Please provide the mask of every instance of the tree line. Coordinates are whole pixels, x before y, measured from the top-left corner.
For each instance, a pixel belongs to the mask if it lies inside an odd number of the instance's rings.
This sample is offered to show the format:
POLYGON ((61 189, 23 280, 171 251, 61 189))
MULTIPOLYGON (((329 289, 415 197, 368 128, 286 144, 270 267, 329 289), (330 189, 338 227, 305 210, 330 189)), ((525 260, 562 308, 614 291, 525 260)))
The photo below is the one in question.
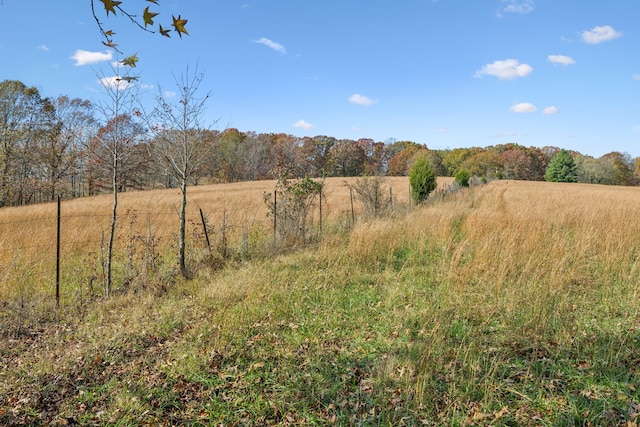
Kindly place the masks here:
MULTIPOLYGON (((98 106, 90 101, 61 95, 56 98, 43 98, 37 89, 19 81, 7 80, 0 83, 0 207, 20 205, 53 200, 59 195, 66 197, 79 197, 112 191, 115 184, 118 191, 174 187, 179 186, 175 175, 160 166, 152 154, 158 150, 170 129, 153 129, 154 125, 145 121, 139 109, 131 108, 122 114, 101 115, 98 106), (117 128, 127 154, 119 159, 118 175, 113 177, 108 144, 103 144, 117 128)), ((433 150, 417 142, 389 140, 382 142, 366 138, 356 140, 340 139, 325 135, 300 137, 282 133, 259 133, 231 128, 223 130, 200 130, 197 138, 209 148, 201 151, 208 157, 199 159, 188 178, 189 184, 274 179, 273 171, 280 167, 287 167, 298 177, 385 175, 406 176, 414 162, 421 157, 429 158, 437 176, 453 176, 461 170, 480 180, 505 179, 542 181, 552 158, 561 150, 557 147, 526 147, 513 143, 492 146, 433 150)), ((619 185, 637 185, 640 181, 640 160, 616 151, 597 158, 570 151, 576 166, 577 182, 619 185)))

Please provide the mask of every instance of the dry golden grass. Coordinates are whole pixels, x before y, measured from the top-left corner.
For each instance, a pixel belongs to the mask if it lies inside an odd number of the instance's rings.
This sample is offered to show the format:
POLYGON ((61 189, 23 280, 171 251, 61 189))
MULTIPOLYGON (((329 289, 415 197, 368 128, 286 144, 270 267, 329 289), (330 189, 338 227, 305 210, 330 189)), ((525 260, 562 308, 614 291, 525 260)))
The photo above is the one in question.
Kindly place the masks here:
MULTIPOLYGON (((55 276, 56 236, 56 203, 0 209, 0 272, 0 301, 18 293, 31 293, 41 287, 49 288, 55 276)), ((211 240, 219 239, 224 226, 226 239, 231 242, 246 239, 248 234, 257 233, 269 234, 271 224, 262 195, 274 191, 275 181, 261 181, 195 186, 189 187, 187 208, 188 228, 192 244, 200 247, 205 244, 199 210, 206 216, 207 222, 214 230, 211 240)), ((179 189, 164 189, 160 190, 119 193, 116 252, 141 252, 151 237, 155 239, 156 251, 166 251, 175 246, 180 200, 179 189), (131 247, 134 240, 139 247, 131 247)), ((63 265, 68 275, 79 274, 83 264, 99 262, 101 250, 108 236, 113 196, 106 194, 94 197, 62 201, 61 237, 63 265)), ((323 210, 323 222, 337 221, 341 218, 350 218, 351 212, 349 185, 353 185, 356 178, 326 178, 325 183, 325 196, 323 210)), ((383 192, 388 195, 390 187, 395 205, 409 204, 409 186, 407 177, 389 177, 384 180, 383 192)), ((438 178, 440 191, 453 182, 452 178, 438 178)), ((361 212, 361 206, 356 201, 353 206, 356 216, 361 212)), ((319 211, 315 210, 312 222, 318 224, 319 211)), ((93 269, 100 271, 100 267, 94 265, 93 269)))
MULTIPOLYGON (((488 319, 518 315, 527 320, 511 333, 518 337, 533 335, 546 328, 553 330, 555 321, 560 317, 579 311, 590 314, 587 318, 614 316, 622 301, 640 306, 640 271, 638 266, 640 252, 640 188, 590 185, 513 181, 496 181, 486 186, 473 189, 471 194, 460 192, 443 202, 432 204, 411 212, 406 220, 394 222, 386 218, 357 225, 350 237, 348 252, 338 255, 355 263, 376 262, 384 266, 394 261, 402 251, 433 255, 423 263, 437 262, 441 281, 456 292, 446 293, 453 305, 463 307, 474 306, 479 318, 488 319)), ((572 329, 554 331, 559 339, 571 339, 572 329)), ((409 266, 417 261, 408 259, 409 266)))
MULTIPOLYGON (((326 233, 318 245, 230 266, 220 271, 205 269, 192 281, 176 281, 164 292, 118 293, 108 300, 91 301, 81 316, 71 303, 58 311, 60 318, 39 328, 26 325, 35 334, 5 338, 0 353, 9 363, 0 366, 0 395, 7 395, 6 404, 0 400, 0 421, 75 420, 80 424, 152 424, 170 420, 176 424, 293 425, 416 425, 636 425, 639 418, 640 309, 638 259, 640 252, 640 188, 532 182, 496 181, 484 186, 465 190, 389 217, 358 220, 352 229, 326 233)), ((175 228, 177 192, 123 194, 136 200, 143 228, 145 207, 168 209, 167 231, 175 228)), ((208 206, 215 186, 194 189, 191 216, 201 207, 212 220, 220 203, 243 210, 249 203, 233 205, 227 193, 208 206)), ((329 213, 349 197, 342 179, 327 183, 329 213)), ((227 187, 229 192, 260 198, 268 183, 247 183, 227 187)), ((16 332, 22 319, 15 315, 4 322, 16 332)), ((164 213, 155 219, 158 232, 164 230, 164 213)), ((399 198, 402 186, 409 190, 404 178, 393 191, 399 198)), ((110 208, 107 197, 101 210, 110 208)), ((229 216, 240 227, 238 216, 229 216)))

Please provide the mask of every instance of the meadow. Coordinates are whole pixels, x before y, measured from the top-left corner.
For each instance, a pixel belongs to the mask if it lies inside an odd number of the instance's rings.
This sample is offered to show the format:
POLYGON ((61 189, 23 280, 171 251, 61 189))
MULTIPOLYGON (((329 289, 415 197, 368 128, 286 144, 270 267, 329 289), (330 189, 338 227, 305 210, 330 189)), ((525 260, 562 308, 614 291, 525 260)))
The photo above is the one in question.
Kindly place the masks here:
MULTIPOLYGON (((260 198, 274 183, 247 183, 227 187, 222 196, 211 187, 193 188, 191 209, 202 209, 213 224, 229 224, 239 232, 232 245, 238 256, 228 263, 214 264, 205 256, 190 259, 200 267, 192 281, 174 275, 170 254, 177 195, 173 190, 122 194, 122 212, 138 211, 137 220, 123 220, 120 264, 126 269, 128 251, 136 257, 148 248, 148 240, 134 236, 156 236, 168 246, 157 248, 160 268, 105 300, 89 292, 87 269, 94 270, 101 240, 99 213, 108 211, 108 197, 64 202, 74 232, 62 241, 69 241, 63 302, 59 310, 50 302, 50 278, 43 282, 36 268, 20 270, 47 248, 39 240, 50 227, 51 205, 0 210, 0 255, 5 267, 0 303, 0 424, 105 425, 352 425, 636 426, 640 417, 640 312, 638 259, 640 252, 640 188, 498 180, 409 208, 407 179, 392 188, 398 204, 386 217, 349 219, 348 191, 343 180, 327 186, 327 215, 321 236, 310 245, 279 252, 269 245, 269 232, 260 198), (25 230, 13 225, 30 221, 29 214, 43 227, 25 230), (8 246, 20 249, 20 258, 6 256, 8 246), (131 239, 147 243, 130 250, 126 243, 131 239)), ((197 210, 193 211, 192 242, 198 240, 197 210)), ((193 253, 203 250, 201 242, 192 246, 193 253)))

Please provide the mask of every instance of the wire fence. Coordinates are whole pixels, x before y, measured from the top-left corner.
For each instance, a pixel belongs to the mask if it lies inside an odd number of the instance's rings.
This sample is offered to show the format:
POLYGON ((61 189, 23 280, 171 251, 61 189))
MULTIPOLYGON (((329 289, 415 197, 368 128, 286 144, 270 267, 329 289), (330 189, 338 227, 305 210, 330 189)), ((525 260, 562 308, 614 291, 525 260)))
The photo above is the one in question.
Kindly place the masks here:
MULTIPOLYGON (((0 308, 9 301, 41 294, 60 297, 65 301, 70 298, 101 294, 105 270, 106 247, 109 234, 113 199, 108 196, 67 200, 60 202, 57 214, 56 203, 0 210, 0 308)), ((267 193, 274 185, 268 182, 229 190, 221 196, 220 189, 213 186, 194 187, 188 198, 186 219, 188 263, 196 263, 207 260, 258 255, 278 243, 277 217, 269 216, 267 193)), ((115 285, 125 288, 139 276, 170 274, 175 269, 179 224, 179 195, 175 190, 120 194, 114 248, 115 285)), ((342 181, 333 180, 309 213, 307 238, 317 238, 329 226, 349 227, 367 211, 354 195, 351 186, 342 181)), ((382 194, 389 198, 387 206, 407 206, 411 203, 407 177, 385 185, 382 194)), ((438 191, 447 191, 446 183, 438 191)))

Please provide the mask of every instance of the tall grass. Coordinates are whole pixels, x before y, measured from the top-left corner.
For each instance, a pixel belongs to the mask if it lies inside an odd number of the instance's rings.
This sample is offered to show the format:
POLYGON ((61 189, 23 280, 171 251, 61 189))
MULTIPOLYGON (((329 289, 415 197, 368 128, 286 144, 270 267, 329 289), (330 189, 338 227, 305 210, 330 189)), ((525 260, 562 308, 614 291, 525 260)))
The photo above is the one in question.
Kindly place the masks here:
POLYGON ((640 414, 640 322, 637 261, 640 238, 640 189, 586 185, 499 181, 426 203, 402 215, 356 222, 351 231, 325 235, 319 246, 270 258, 259 258, 215 272, 205 269, 193 282, 174 282, 165 293, 127 293, 92 305, 81 318, 71 312, 26 337, 2 341, 0 355, 9 362, 0 369, 0 422, 77 422, 81 424, 125 424, 158 423, 204 425, 637 425, 640 414))

